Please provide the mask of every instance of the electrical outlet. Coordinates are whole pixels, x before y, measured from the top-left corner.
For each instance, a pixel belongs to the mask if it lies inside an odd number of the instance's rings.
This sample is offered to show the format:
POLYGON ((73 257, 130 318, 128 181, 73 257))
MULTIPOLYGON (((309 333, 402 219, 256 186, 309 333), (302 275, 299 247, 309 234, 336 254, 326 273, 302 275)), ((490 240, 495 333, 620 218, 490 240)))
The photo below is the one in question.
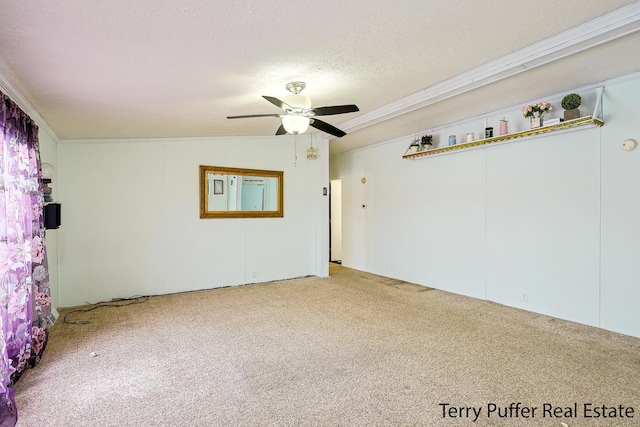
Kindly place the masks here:
POLYGON ((522 293, 522 301, 524 302, 528 302, 528 293, 524 292, 526 293, 522 293))
POLYGON ((258 276, 258 272, 254 270, 253 272, 252 270, 252 278, 257 278, 258 276))

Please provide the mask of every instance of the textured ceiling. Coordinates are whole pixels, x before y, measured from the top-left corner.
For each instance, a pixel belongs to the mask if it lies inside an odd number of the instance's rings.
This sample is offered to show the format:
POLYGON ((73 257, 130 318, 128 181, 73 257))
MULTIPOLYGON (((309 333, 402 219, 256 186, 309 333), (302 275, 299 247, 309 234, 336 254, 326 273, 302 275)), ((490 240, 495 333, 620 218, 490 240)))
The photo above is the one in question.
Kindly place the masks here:
MULTIPOLYGON (((280 124, 276 118, 226 120, 227 115, 278 113, 279 109, 262 99, 260 95, 286 96, 285 83, 296 80, 307 82, 305 93, 316 106, 356 103, 362 112, 325 118, 335 126, 531 45, 634 2, 627 0, 543 0, 525 3, 508 0, 429 0, 307 1, 266 1, 152 0, 92 2, 81 0, 2 0, 0 10, 0 71, 33 107, 60 139, 215 136, 232 135, 272 135, 280 124)), ((630 72, 640 70, 640 55, 628 55, 640 48, 637 33, 444 101, 447 110, 472 115, 630 72), (486 100, 487 87, 502 95, 498 100, 486 100)), ((432 105, 357 131, 331 142, 334 153, 402 135, 462 118, 438 113, 432 105)))

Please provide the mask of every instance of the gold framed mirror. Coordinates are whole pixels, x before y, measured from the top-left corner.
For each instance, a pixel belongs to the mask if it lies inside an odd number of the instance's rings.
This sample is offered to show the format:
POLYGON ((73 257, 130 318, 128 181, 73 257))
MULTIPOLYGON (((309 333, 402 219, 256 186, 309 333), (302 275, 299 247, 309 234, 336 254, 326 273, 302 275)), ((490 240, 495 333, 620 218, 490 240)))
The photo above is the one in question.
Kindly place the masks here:
POLYGON ((248 169, 200 165, 200 218, 250 218, 283 217, 283 171, 248 169))

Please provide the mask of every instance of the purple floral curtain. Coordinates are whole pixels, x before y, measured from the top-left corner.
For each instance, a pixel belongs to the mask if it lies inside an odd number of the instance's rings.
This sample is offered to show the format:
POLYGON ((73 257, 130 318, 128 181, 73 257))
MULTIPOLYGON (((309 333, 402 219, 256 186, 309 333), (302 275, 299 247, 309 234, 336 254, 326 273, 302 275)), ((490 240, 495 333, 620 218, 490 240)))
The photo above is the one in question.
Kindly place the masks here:
POLYGON ((50 287, 45 246, 45 235, 43 213, 43 195, 37 126, 21 109, 0 91, 1 104, 0 109, 0 427, 16 425, 17 411, 11 386, 17 381, 26 369, 38 363, 46 345, 49 327, 52 323, 50 300, 50 287))

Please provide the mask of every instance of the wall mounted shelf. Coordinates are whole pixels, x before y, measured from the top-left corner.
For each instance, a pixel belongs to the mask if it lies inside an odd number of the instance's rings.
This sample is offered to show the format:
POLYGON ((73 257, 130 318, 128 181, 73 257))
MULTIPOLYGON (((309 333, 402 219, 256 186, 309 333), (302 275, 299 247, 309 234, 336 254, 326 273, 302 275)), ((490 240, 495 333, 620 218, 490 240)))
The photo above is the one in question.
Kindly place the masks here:
POLYGON ((603 126, 604 122, 591 116, 586 116, 573 120, 567 121, 554 125, 503 135, 493 137, 460 144, 416 152, 403 155, 403 159, 414 159, 426 156, 453 151, 457 151, 488 144, 504 141, 511 139, 526 137, 544 133, 551 132, 564 129, 588 126, 603 126))
POLYGON ((417 159, 439 154, 468 149, 493 143, 501 142, 518 138, 523 138, 545 133, 574 128, 595 127, 600 127, 604 125, 602 118, 602 107, 603 87, 599 87, 596 92, 596 104, 593 115, 581 117, 577 119, 564 121, 558 124, 502 135, 492 137, 458 144, 411 153, 408 148, 403 157, 405 159, 417 159))

